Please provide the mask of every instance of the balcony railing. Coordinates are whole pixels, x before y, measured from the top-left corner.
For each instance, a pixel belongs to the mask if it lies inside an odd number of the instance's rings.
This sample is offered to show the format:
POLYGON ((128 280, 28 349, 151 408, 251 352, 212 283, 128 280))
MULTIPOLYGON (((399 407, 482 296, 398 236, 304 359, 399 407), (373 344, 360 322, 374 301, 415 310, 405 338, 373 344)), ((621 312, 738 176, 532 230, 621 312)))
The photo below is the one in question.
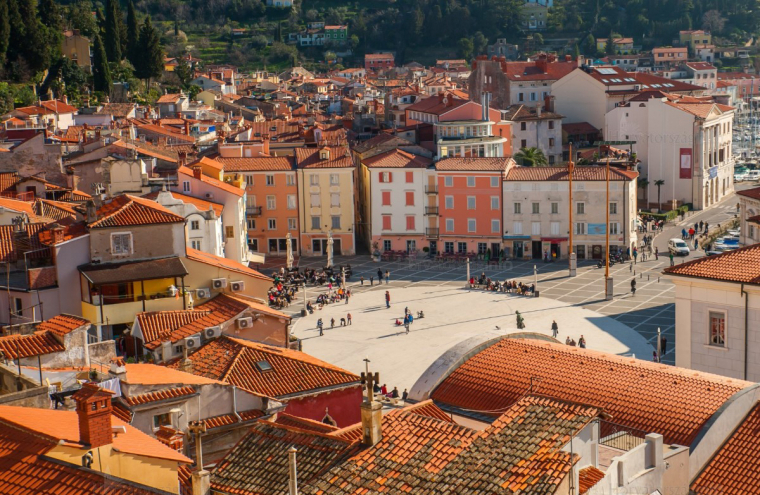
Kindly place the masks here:
POLYGON ((439 236, 439 229, 437 228, 426 228, 426 237, 428 238, 437 239, 439 236))
POLYGON ((599 420, 600 438, 600 444, 605 446, 624 451, 629 451, 642 444, 645 443, 646 432, 641 430, 603 420, 599 420))
POLYGON ((437 216, 438 214, 438 207, 425 207, 425 215, 432 216, 437 216))
POLYGON ((425 193, 428 194, 438 194, 438 187, 435 185, 428 185, 426 186, 425 187, 425 193))
POLYGON ((246 208, 246 212, 247 216, 251 216, 253 217, 260 216, 262 213, 262 207, 260 206, 247 206, 246 208))

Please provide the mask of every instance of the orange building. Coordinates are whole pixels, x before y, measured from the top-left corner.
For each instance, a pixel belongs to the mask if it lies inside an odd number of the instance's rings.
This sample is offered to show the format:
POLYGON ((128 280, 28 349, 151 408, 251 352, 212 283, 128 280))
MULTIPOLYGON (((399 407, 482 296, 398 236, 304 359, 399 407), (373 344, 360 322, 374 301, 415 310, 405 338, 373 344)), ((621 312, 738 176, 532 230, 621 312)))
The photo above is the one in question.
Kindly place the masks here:
POLYGON ((291 240, 294 255, 299 254, 298 195, 297 181, 293 157, 263 157, 241 158, 219 157, 215 159, 224 164, 224 176, 242 180, 246 183, 246 217, 248 232, 248 244, 251 251, 276 255, 285 255, 287 248, 287 234, 291 233, 291 240))

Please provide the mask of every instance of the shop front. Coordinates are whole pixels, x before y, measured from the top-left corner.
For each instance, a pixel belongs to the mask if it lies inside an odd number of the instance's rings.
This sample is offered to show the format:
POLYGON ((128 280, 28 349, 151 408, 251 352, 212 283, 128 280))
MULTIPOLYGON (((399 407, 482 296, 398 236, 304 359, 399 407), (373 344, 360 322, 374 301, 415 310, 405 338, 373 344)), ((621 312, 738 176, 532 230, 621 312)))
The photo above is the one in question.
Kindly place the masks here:
POLYGON ((503 237, 505 253, 507 259, 514 259, 518 260, 525 259, 530 259, 532 255, 532 245, 530 236, 516 235, 507 235, 503 237))

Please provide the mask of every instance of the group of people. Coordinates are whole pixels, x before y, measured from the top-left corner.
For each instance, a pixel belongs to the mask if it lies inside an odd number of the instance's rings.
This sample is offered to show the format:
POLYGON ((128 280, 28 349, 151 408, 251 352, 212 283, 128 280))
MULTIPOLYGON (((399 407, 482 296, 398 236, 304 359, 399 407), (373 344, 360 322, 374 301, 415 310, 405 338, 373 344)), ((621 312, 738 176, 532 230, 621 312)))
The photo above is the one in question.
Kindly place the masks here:
POLYGON ((643 233, 651 231, 654 232, 658 231, 662 231, 664 224, 664 219, 655 220, 652 216, 648 215, 643 215, 640 217, 639 232, 643 233), (649 228, 650 223, 652 228, 649 228))
POLYGON ((295 297, 297 289, 297 285, 292 285, 288 286, 284 285, 282 281, 275 281, 274 285, 268 291, 268 301, 269 305, 277 309, 281 309, 289 305, 295 297))
POLYGON ((403 392, 400 396, 397 387, 394 387, 392 391, 388 391, 386 384, 379 386, 376 382, 373 387, 373 391, 375 395, 380 395, 386 398, 394 398, 392 399, 400 398, 404 401, 406 401, 408 397, 408 392, 405 388, 403 392))
POLYGON ((471 276, 469 282, 470 288, 477 288, 481 287, 487 291, 513 293, 520 295, 533 295, 535 292, 535 285, 533 284, 529 285, 518 282, 507 280, 501 283, 486 276, 484 271, 477 280, 471 276))
MULTIPOLYGON (((347 305, 352 295, 351 290, 349 289, 338 288, 338 290, 333 292, 331 286, 327 293, 319 294, 316 299, 317 309, 320 310, 327 304, 333 304, 343 300, 347 305)), ((306 308, 309 314, 313 314, 315 308, 311 301, 307 301, 306 308)))
MULTIPOLYGON (((348 326, 352 325, 352 317, 351 313, 347 313, 346 317, 340 317, 340 326, 348 326)), ((319 332, 319 336, 323 336, 324 326, 323 318, 319 318, 317 322, 317 328, 319 332)), ((330 320, 330 327, 331 329, 335 328, 336 321, 333 316, 330 320)))
POLYGON ((567 345, 575 347, 576 346, 582 348, 586 348, 586 343, 585 339, 583 335, 582 334, 577 343, 574 339, 569 336, 567 337, 565 342, 566 344, 567 345))

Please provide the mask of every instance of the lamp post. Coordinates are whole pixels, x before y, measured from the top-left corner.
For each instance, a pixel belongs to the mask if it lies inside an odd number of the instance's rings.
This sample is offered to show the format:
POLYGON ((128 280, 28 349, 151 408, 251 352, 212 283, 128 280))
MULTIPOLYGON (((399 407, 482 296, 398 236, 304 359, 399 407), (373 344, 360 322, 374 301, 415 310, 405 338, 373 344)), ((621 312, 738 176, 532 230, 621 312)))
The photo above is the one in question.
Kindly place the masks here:
POLYGON ((471 277, 470 274, 470 261, 469 256, 466 260, 467 275, 466 276, 466 287, 470 287, 469 282, 471 277))
POLYGON ((569 277, 576 277, 577 267, 577 259, 573 244, 573 232, 574 228, 573 221, 573 174, 575 165, 573 159, 573 154, 572 143, 569 143, 569 150, 568 172, 569 192, 569 247, 568 245, 569 253, 568 257, 569 261, 569 277))
POLYGON ((605 236, 606 234, 605 255, 605 300, 613 300, 613 280, 609 276, 609 251, 610 247, 609 242, 609 213, 610 175, 610 160, 608 155, 606 165, 606 203, 605 205, 606 215, 605 236))
POLYGON ((539 293, 538 289, 537 274, 537 265, 534 264, 534 293, 536 297, 537 297, 539 293))
POLYGON ((303 288, 303 304, 304 304, 303 308, 301 312, 301 316, 304 317, 308 314, 307 307, 307 302, 306 285, 306 281, 304 277, 303 288))

